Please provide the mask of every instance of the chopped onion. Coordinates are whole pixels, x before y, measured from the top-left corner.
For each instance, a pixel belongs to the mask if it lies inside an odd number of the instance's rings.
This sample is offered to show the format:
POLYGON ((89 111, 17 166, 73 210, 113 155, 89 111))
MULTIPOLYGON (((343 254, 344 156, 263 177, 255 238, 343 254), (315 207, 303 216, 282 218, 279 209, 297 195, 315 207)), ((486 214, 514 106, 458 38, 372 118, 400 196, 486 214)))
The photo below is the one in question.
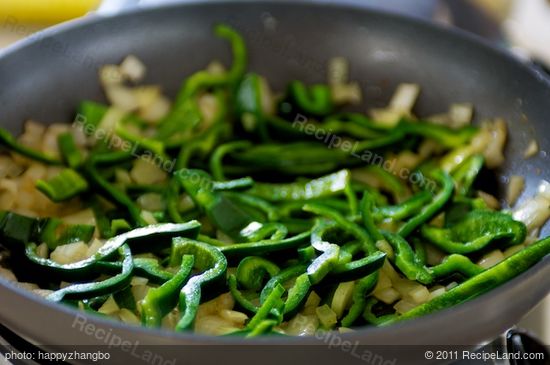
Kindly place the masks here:
POLYGON ((514 219, 523 222, 527 227, 530 232, 538 229, 542 227, 550 217, 550 201, 543 187, 542 193, 540 192, 534 197, 523 202, 513 213, 514 219))
POLYGON ((65 223, 70 224, 76 224, 95 225, 95 216, 93 210, 88 208, 69 215, 67 215, 61 218, 65 223))
POLYGON ((94 238, 92 242, 89 245, 86 255, 87 257, 91 257, 96 254, 101 247, 105 244, 105 241, 94 238))
POLYGON ((506 195, 506 199, 509 205, 509 206, 513 206, 524 189, 525 185, 525 181, 524 177, 515 175, 510 177, 507 188, 506 195))
POLYGON ((142 80, 146 73, 146 67, 137 57, 133 55, 128 55, 123 61, 120 65, 119 68, 120 73, 126 78, 134 82, 138 82, 142 80))
POLYGON ((505 259, 504 255, 503 255, 502 251, 501 251, 497 249, 490 252, 484 255, 477 263, 480 266, 485 269, 487 269, 497 264, 505 259))
POLYGON ((500 204, 497 198, 490 194, 482 191, 480 189, 477 194, 485 203, 488 207, 494 210, 500 209, 500 204))
POLYGON ((226 320, 237 326, 243 326, 246 321, 249 317, 244 313, 228 309, 223 309, 219 311, 219 315, 221 318, 226 320))
POLYGON ((314 335, 317 330, 319 326, 319 321, 317 315, 303 315, 299 313, 289 321, 286 327, 285 332, 286 334, 296 336, 309 336, 314 335))
POLYGON ((506 142, 507 134, 507 127, 505 122, 501 119, 497 119, 492 123, 488 123, 483 127, 488 128, 491 137, 489 143, 486 147, 483 153, 485 158, 485 163, 488 168, 494 168, 498 167, 503 163, 505 159, 503 151, 506 142))
POLYGON ((406 299, 402 299, 393 306, 397 313, 401 314, 405 313, 419 305, 406 299))
POLYGON ((124 76, 120 69, 120 67, 116 65, 106 65, 100 68, 99 75, 100 81, 104 87, 121 84, 124 80, 124 76))
POLYGON ((0 277, 1 277, 5 280, 11 282, 17 282, 17 278, 16 277, 11 270, 1 267, 0 268, 0 277))
POLYGON ((163 170, 156 164, 152 163, 145 159, 140 158, 135 160, 133 168, 130 172, 130 176, 136 184, 154 185, 162 182, 167 179, 167 173, 163 170))
POLYGON ((401 83, 403 84, 399 84, 390 101, 389 106, 390 109, 402 112, 406 114, 411 112, 415 104, 420 92, 420 86, 416 84, 401 83))
POLYGON ((165 209, 165 204, 163 198, 160 194, 156 193, 147 193, 138 197, 137 202, 139 206, 143 209, 150 211, 161 211, 165 209))
POLYGON ((104 314, 108 315, 117 313, 120 309, 118 305, 112 295, 111 294, 108 298, 98 310, 98 312, 104 314))
POLYGON ((216 315, 206 315, 208 316, 197 317, 194 324, 194 332, 198 334, 209 335, 215 335, 213 336, 224 335, 240 329, 234 326, 232 322, 226 320, 216 315))
POLYGON ((336 314, 338 318, 341 318, 343 314, 345 309, 348 307, 351 302, 353 294, 353 290, 355 286, 355 282, 351 281, 352 282, 344 282, 339 284, 333 296, 331 304, 331 308, 336 314))
POLYGON ((511 256, 525 248, 525 245, 521 244, 517 245, 515 245, 508 248, 503 252, 504 257, 507 258, 511 256))
POLYGON ((390 288, 386 288, 374 291, 373 294, 377 299, 387 304, 391 304, 400 299, 401 297, 400 293, 392 287, 388 287, 390 288))
POLYGON ((539 148, 538 144, 536 140, 532 139, 529 143, 523 154, 524 158, 526 159, 534 156, 539 152, 539 148))
POLYGON ((83 242, 77 242, 73 243, 57 246, 54 251, 50 255, 50 259, 60 264, 68 264, 78 262, 83 260, 87 258, 88 245, 83 242))
POLYGON ((124 112, 132 112, 139 108, 139 101, 133 89, 120 85, 113 85, 105 88, 105 92, 108 99, 113 106, 119 109, 124 112))
POLYGON ((149 281, 147 278, 137 276, 133 276, 131 282, 130 286, 143 286, 147 285, 149 281))
POLYGON ((117 313, 118 316, 122 322, 133 325, 140 325, 141 323, 140 319, 132 312, 125 308, 121 308, 117 313))
POLYGON ((316 308, 316 314, 320 322, 323 326, 324 328, 328 329, 333 327, 337 322, 338 321, 336 313, 326 304, 323 304, 325 305, 316 308))
POLYGON ((459 103, 455 104, 452 104, 449 111, 450 127, 455 128, 461 128, 471 123, 473 115, 473 105, 468 103, 459 103))
POLYGON ((41 244, 37 246, 36 251, 37 256, 38 256, 45 259, 49 258, 49 251, 48 247, 46 243, 41 243, 41 244))

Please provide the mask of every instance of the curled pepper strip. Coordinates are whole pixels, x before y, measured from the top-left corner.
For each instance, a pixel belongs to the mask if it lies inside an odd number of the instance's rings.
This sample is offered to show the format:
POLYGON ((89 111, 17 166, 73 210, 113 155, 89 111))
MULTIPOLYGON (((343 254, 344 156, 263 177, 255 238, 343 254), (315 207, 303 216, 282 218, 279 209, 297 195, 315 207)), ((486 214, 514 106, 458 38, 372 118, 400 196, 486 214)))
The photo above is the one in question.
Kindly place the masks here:
POLYGON ((35 252, 36 244, 28 244, 26 248, 26 256, 32 263, 45 269, 49 273, 66 280, 93 278, 98 272, 98 268, 104 267, 99 262, 107 259, 116 253, 119 248, 126 244, 133 247, 135 246, 137 250, 149 247, 151 242, 155 242, 155 248, 160 249, 169 247, 172 237, 185 236, 196 237, 200 228, 200 224, 196 221, 192 221, 184 224, 165 224, 153 225, 143 228, 139 228, 114 237, 110 239, 90 258, 69 264, 60 264, 52 260, 39 257, 35 252))
POLYGON ((276 275, 280 270, 278 266, 268 260, 261 257, 253 256, 249 256, 240 261, 237 269, 236 278, 240 285, 249 290, 259 290, 262 288, 262 284, 266 277, 270 278, 276 275))
POLYGON ((454 183, 452 179, 448 174, 441 170, 436 170, 432 175, 437 182, 441 184, 441 191, 435 195, 431 203, 427 205, 415 216, 409 220, 402 226, 400 228, 397 233, 403 237, 407 237, 420 226, 432 218, 442 209, 452 196, 454 189, 454 183))
POLYGON ((472 155, 464 161, 453 171, 452 176, 456 183, 457 187, 456 189, 458 194, 463 195, 468 195, 475 180, 483 167, 484 163, 484 159, 483 155, 472 155))
POLYGON ((316 250, 322 252, 322 254, 314 259, 312 263, 308 266, 307 271, 311 284, 317 284, 328 274, 339 261, 340 251, 340 247, 323 240, 324 233, 327 229, 331 229, 334 225, 330 221, 324 220, 318 220, 312 229, 311 242, 311 246, 316 250))
POLYGON ((441 295, 425 303, 420 305, 391 321, 390 323, 403 320, 415 318, 459 304, 477 297, 510 280, 528 269, 550 253, 550 236, 532 244, 490 268, 467 280, 441 295))
POLYGON ((347 219, 339 213, 321 204, 314 203, 304 205, 303 210, 309 212, 334 220, 343 230, 354 236, 362 242, 366 251, 370 254, 378 251, 372 239, 365 230, 355 223, 347 219))
POLYGON ((131 282, 133 269, 134 269, 132 255, 129 246, 125 244, 116 250, 123 258, 122 269, 121 273, 103 281, 88 283, 71 285, 62 289, 58 290, 47 296, 47 300, 58 302, 64 299, 84 299, 91 298, 119 291, 128 286, 131 282))
POLYGON ((162 318, 177 306, 180 292, 190 274, 194 264, 194 257, 191 255, 184 255, 181 260, 181 266, 178 272, 169 280, 157 288, 150 289, 142 302, 141 308, 142 312, 142 323, 148 327, 160 327, 162 318))
POLYGON ((361 315, 364 311, 367 304, 367 297, 370 292, 374 289, 378 281, 378 273, 379 272, 375 271, 357 282, 354 288, 352 296, 352 305, 348 312, 341 322, 342 326, 347 327, 351 326, 361 315))
POLYGON ((172 251, 170 261, 170 266, 181 265, 183 255, 192 255, 194 258, 195 265, 202 273, 194 276, 184 285, 180 292, 179 299, 180 310, 182 314, 176 326, 176 331, 183 331, 189 329, 193 324, 199 305, 201 301, 202 289, 207 286, 211 288, 225 283, 225 278, 227 267, 227 261, 222 253, 216 248, 205 243, 185 238, 178 237, 173 239, 172 251))
POLYGON ((509 215, 504 213, 485 210, 475 210, 468 213, 458 222, 450 228, 439 228, 428 226, 423 226, 421 230, 422 236, 435 246, 449 253, 467 254, 478 251, 486 247, 493 242, 497 240, 503 244, 512 245, 522 243, 525 239, 527 231, 526 227, 522 222, 516 221, 509 215))
POLYGON ((389 233, 385 233, 385 238, 395 251, 395 264, 409 280, 415 280, 423 284, 429 284, 433 281, 433 277, 423 264, 421 260, 418 259, 415 253, 407 241, 402 237, 396 234, 389 233))

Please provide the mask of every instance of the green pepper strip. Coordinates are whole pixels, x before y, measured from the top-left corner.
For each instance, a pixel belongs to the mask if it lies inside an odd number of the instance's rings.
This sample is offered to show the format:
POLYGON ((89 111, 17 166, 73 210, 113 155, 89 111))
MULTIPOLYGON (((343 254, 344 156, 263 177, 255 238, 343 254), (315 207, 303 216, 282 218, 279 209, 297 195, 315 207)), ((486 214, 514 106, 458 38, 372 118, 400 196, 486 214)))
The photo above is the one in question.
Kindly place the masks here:
POLYGON ((374 211, 374 219, 378 221, 386 218, 390 218, 394 220, 402 220, 407 218, 415 214, 419 211, 432 199, 432 195, 427 191, 421 191, 399 205, 385 206, 378 208, 374 211))
POLYGON ((309 114, 318 115, 325 115, 330 113, 334 107, 332 101, 330 88, 326 85, 320 84, 314 85, 308 88, 300 81, 295 80, 289 84, 288 91, 289 96, 293 102, 297 105, 299 109, 309 114))
MULTIPOLYGON (((174 275, 172 272, 162 269, 157 259, 149 258, 134 258, 134 275, 148 279, 150 283, 161 285, 171 279, 174 275)), ((120 272, 122 267, 121 262, 100 261, 96 263, 97 271, 103 273, 113 273, 120 272)))
POLYGON ((142 310, 142 323, 147 327, 160 327, 163 317, 176 307, 178 303, 179 294, 186 281, 190 274, 194 264, 194 257, 191 255, 184 255, 181 260, 181 266, 178 272, 169 280, 157 288, 150 289, 142 302, 141 308, 142 310))
POLYGON ((231 294, 235 300, 238 305, 243 309, 251 313, 255 313, 258 311, 258 307, 249 300, 239 291, 238 286, 237 279, 235 275, 229 275, 227 283, 231 294))
POLYGON ((42 232, 40 236, 41 242, 45 242, 50 250, 54 250, 58 246, 81 241, 84 242, 89 242, 93 235, 96 226, 82 224, 72 225, 64 224, 61 219, 53 218, 49 218, 42 228, 42 232))
POLYGON ((96 187, 107 196, 116 204, 122 208, 125 208, 128 212, 134 223, 140 226, 146 226, 147 224, 141 216, 141 209, 123 192, 110 183, 99 173, 95 166, 97 161, 92 155, 83 167, 83 172, 90 182, 90 185, 96 187))
POLYGON ((379 241, 384 239, 378 228, 375 224, 373 219, 374 201, 373 197, 371 196, 369 192, 365 191, 361 200, 360 205, 361 216, 363 224, 367 232, 375 241, 379 241))
POLYGON ((305 232, 298 235, 278 241, 267 240, 256 242, 244 243, 240 243, 223 246, 219 248, 227 258, 229 260, 239 259, 251 255, 262 255, 270 253, 294 249, 309 244, 311 232, 305 232))
POLYGON ((267 201, 252 195, 250 195, 243 193, 235 193, 227 192, 225 195, 232 200, 244 205, 247 205, 254 208, 258 209, 264 213, 269 221, 275 221, 279 219, 279 215, 277 209, 267 201))
POLYGON ((522 273, 538 262, 544 257, 550 253, 550 236, 534 243, 492 267, 467 280, 443 294, 405 313, 392 322, 415 318, 429 314, 470 300, 477 297, 510 280, 522 273))
POLYGON ((417 258, 415 253, 407 241, 402 237, 396 234, 386 233, 384 235, 387 241, 391 245, 395 252, 395 264, 409 280, 415 280, 425 285, 430 284, 433 280, 431 273, 426 269, 421 261, 417 258))
POLYGON ((367 299, 367 295, 374 289, 378 281, 378 271, 375 271, 357 282, 354 288, 352 296, 352 305, 350 309, 346 315, 341 321, 342 326, 346 327, 350 327, 361 315, 364 311, 366 304, 367 299))
POLYGON ((468 126, 458 129, 454 129, 428 122, 418 121, 411 122, 407 121, 402 121, 397 128, 403 128, 406 133, 410 135, 416 135, 435 140, 439 144, 449 148, 459 147, 462 146, 472 139, 472 137, 480 130, 476 127, 468 126))
POLYGON ((340 263, 336 265, 323 281, 323 283, 333 283, 351 281, 363 278, 380 269, 385 262, 386 254, 380 251, 363 258, 346 263, 340 263))
POLYGON ((253 256, 249 256, 240 261, 237 268, 236 277, 240 285, 249 290, 258 290, 262 288, 262 284, 267 276, 270 278, 276 275, 280 270, 278 266, 271 262, 261 257, 253 256))
POLYGON ((56 158, 37 151, 33 149, 27 147, 17 142, 11 133, 4 129, 0 127, 0 145, 21 155, 36 161, 41 162, 48 165, 62 165, 62 161, 56 158))
POLYGON ((40 179, 36 181, 36 188, 54 202, 60 202, 68 200, 88 190, 89 186, 87 181, 78 173, 74 170, 70 169, 64 169, 57 175, 47 181, 40 179))
POLYGON ((322 252, 322 254, 313 260, 313 262, 308 266, 307 271, 311 284, 317 284, 328 274, 339 261, 340 251, 340 247, 323 240, 323 237, 326 231, 334 227, 331 221, 324 220, 318 220, 312 229, 311 242, 311 246, 318 251, 322 252))
POLYGON ((249 188, 254 185, 254 180, 249 177, 243 177, 245 178, 240 178, 232 180, 224 181, 213 181, 213 189, 217 191, 226 191, 241 190, 249 188))
POLYGON ((509 215, 505 213, 482 210, 475 210, 466 214, 461 221, 458 222, 450 228, 444 229, 428 226, 423 226, 421 232, 423 237, 427 239, 429 242, 448 253, 467 254, 478 251, 486 247, 491 243, 497 241, 503 244, 510 245, 519 244, 524 241, 527 233, 526 227, 522 222, 516 221, 509 215))
POLYGON ((100 123, 104 116, 108 112, 109 107, 103 104, 91 101, 82 101, 79 105, 77 113, 77 117, 75 119, 75 124, 80 124, 84 132, 88 135, 91 133, 86 129, 87 124, 93 127, 97 127, 100 123))
POLYGON ((307 265, 298 264, 282 270, 279 274, 272 277, 264 287, 260 295, 260 302, 264 303, 277 285, 281 285, 293 278, 296 278, 294 284, 288 291, 287 299, 285 300, 282 313, 283 313, 285 319, 291 318, 305 302, 312 286, 307 273, 307 265))
POLYGON ((184 236, 196 237, 200 228, 200 224, 196 221, 192 221, 184 224, 164 224, 152 225, 148 227, 135 229, 126 233, 116 236, 110 239, 90 258, 69 264, 60 264, 52 260, 43 258, 37 256, 35 251, 36 245, 29 243, 26 248, 26 256, 32 263, 45 268, 49 272, 58 276, 64 280, 70 281, 76 278, 81 279, 86 279, 93 278, 97 273, 97 268, 103 267, 98 262, 105 260, 115 254, 118 249, 127 243, 131 246, 141 250, 146 249, 151 251, 151 242, 155 242, 155 250, 160 250, 170 246, 172 237, 184 236))
POLYGON ((226 74, 217 75, 204 71, 197 72, 187 79, 176 100, 176 104, 189 98, 205 88, 210 87, 229 85, 234 84, 243 77, 247 66, 247 51, 245 43, 241 36, 232 28, 226 25, 218 24, 214 30, 216 35, 220 37, 228 40, 231 44, 233 56, 233 64, 230 70, 226 74))
POLYGON ((267 319, 260 322, 256 325, 254 327, 252 330, 249 330, 245 337, 250 338, 265 334, 267 334, 272 331, 273 327, 275 327, 278 323, 278 321, 274 320, 267 319))
POLYGON ((267 319, 270 314, 273 313, 278 317, 276 322, 280 322, 280 317, 282 317, 282 313, 280 313, 283 302, 281 298, 285 291, 284 287, 280 284, 276 284, 267 296, 258 310, 255 315, 251 318, 246 327, 246 329, 250 330, 254 330, 260 323, 267 319))
MULTIPOLYGON (((256 145, 242 152, 232 154, 233 159, 247 172, 254 171, 267 171, 271 173, 279 172, 290 175, 308 175, 329 173, 337 169, 349 159, 349 154, 339 149, 328 149, 325 144, 317 142, 296 142, 284 144, 266 144, 256 145)), ((230 166, 226 166, 226 171, 229 171, 230 166)))
POLYGON ((457 187, 457 193, 461 195, 468 195, 475 180, 483 167, 484 163, 484 157, 481 155, 474 155, 469 157, 459 165, 455 171, 453 171, 452 176, 456 183, 457 187))
POLYGON ((254 73, 248 73, 242 80, 238 86, 235 99, 236 111, 242 121, 244 129, 247 131, 256 131, 263 142, 268 141, 269 139, 262 102, 262 84, 263 82, 262 77, 254 73))
POLYGON ((333 220, 345 231, 349 233, 358 239, 363 243, 365 251, 366 251, 370 254, 377 252, 378 250, 370 236, 366 233, 364 229, 359 226, 355 223, 347 219, 339 213, 321 204, 314 203, 310 204, 307 204, 303 207, 304 211, 311 212, 325 217, 333 220))
POLYGON ((71 168, 76 169, 81 165, 83 161, 83 157, 80 151, 77 147, 72 134, 73 133, 68 132, 58 135, 58 143, 59 151, 65 163, 71 168))
POLYGON ((229 143, 223 144, 217 147, 212 154, 210 160, 210 169, 212 173, 213 178, 217 180, 222 181, 227 180, 223 170, 223 158, 228 154, 234 151, 245 149, 251 146, 251 141, 235 141, 229 143))
POLYGON ((345 189, 349 184, 351 175, 348 170, 342 170, 331 174, 305 182, 298 182, 287 184, 278 184, 256 183, 247 193, 257 196, 266 200, 275 202, 284 201, 296 201, 305 200, 328 197, 343 193, 345 189))
POLYGON ((184 238, 178 237, 173 239, 173 245, 170 260, 170 266, 175 266, 181 263, 181 259, 183 255, 193 255, 195 260, 195 265, 202 273, 194 276, 181 288, 179 299, 180 305, 181 317, 176 326, 176 331, 183 331, 189 329, 193 324, 201 299, 201 292, 204 287, 219 285, 221 280, 225 284, 225 279, 227 267, 227 261, 221 251, 214 247, 204 243, 184 238))
POLYGON ((442 263, 433 267, 428 268, 435 280, 452 274, 458 272, 468 278, 473 277, 479 274, 485 270, 478 265, 474 264, 468 257, 462 255, 456 254, 451 254, 444 259, 442 263))
POLYGON ((111 223, 109 219, 106 214, 105 209, 102 204, 98 196, 94 195, 91 200, 90 205, 94 214, 95 219, 98 230, 101 238, 108 239, 113 237, 114 233, 112 230, 111 223))
POLYGON ((401 226, 397 233, 405 238, 418 228, 418 227, 432 218, 444 207, 451 197, 454 189, 454 183, 452 179, 448 174, 441 170, 436 170, 432 175, 435 180, 442 185, 441 191, 435 195, 431 203, 427 205, 414 217, 401 226))
POLYGON ((122 272, 119 274, 103 281, 81 284, 75 284, 56 291, 49 295, 45 298, 52 301, 58 302, 64 299, 70 300, 73 299, 82 299, 91 298, 119 291, 128 286, 131 282, 133 269, 133 261, 131 252, 129 246, 125 244, 117 250, 120 255, 123 256, 122 272))

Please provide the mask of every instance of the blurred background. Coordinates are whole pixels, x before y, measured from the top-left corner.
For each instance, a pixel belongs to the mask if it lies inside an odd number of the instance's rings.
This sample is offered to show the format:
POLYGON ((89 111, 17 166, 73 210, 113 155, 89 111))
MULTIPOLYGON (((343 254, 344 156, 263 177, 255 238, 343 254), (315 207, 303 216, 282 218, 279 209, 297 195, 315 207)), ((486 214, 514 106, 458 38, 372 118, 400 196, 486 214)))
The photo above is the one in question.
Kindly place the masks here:
MULTIPOLYGON (((314 0, 321 2, 345 2, 365 6, 381 8, 385 10, 401 13, 439 23, 451 27, 457 27, 478 35, 499 46, 508 49, 525 62, 532 62, 543 68, 550 69, 550 0, 369 0, 314 0)), ((0 0, 0 53, 3 48, 44 28, 94 12, 106 15, 115 13, 129 7, 148 7, 171 2, 182 2, 186 0, 0 0)), ((550 297, 526 317, 518 326, 528 329, 550 346, 550 297)))

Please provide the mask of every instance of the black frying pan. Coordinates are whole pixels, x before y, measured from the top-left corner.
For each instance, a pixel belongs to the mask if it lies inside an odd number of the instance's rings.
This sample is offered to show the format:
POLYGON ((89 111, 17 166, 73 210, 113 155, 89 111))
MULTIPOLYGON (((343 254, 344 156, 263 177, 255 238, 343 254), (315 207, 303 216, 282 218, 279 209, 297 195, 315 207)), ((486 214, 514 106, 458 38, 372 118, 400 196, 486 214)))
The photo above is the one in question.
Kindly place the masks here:
MULTIPOLYGON (((326 61, 335 56, 347 57, 352 65, 351 78, 362 81, 366 102, 363 108, 385 104, 397 83, 404 82, 418 83, 423 87, 416 114, 425 115, 445 111, 451 102, 473 102, 476 106, 476 120, 500 115, 508 121, 510 135, 507 151, 507 161, 494 185, 500 191, 505 177, 514 174, 526 176, 527 186, 522 199, 533 195, 541 179, 550 180, 547 155, 543 153, 526 161, 521 156, 530 138, 537 138, 542 151, 550 150, 550 137, 545 124, 550 121, 550 80, 543 74, 475 38, 456 31, 443 29, 419 21, 369 10, 364 7, 323 2, 299 1, 221 1, 215 0, 130 12, 107 18, 93 16, 48 30, 3 51, 0 57, 0 100, 2 125, 18 134, 25 119, 30 118, 46 122, 71 121, 76 104, 83 99, 102 99, 97 74, 99 65, 120 61, 127 54, 137 54, 149 67, 147 82, 162 84, 172 96, 184 77, 216 58, 229 62, 227 46, 212 35, 212 24, 225 21, 240 30, 248 42, 252 69, 267 76, 275 88, 281 89, 287 80, 300 79, 311 82, 324 81, 326 61)), ((455 344, 476 345, 493 338, 514 324, 550 291, 550 256, 522 275, 493 291, 465 304, 419 319, 386 328, 369 328, 337 336, 339 341, 375 345, 400 344, 455 344)), ((232 338, 211 338, 127 326, 98 318, 76 316, 77 312, 64 306, 55 305, 0 281, 0 322, 30 341, 50 349, 54 344, 70 350, 74 344, 105 344, 105 332, 131 343, 159 345, 209 344, 243 344, 243 340, 232 338)), ((236 360, 263 363, 298 362, 359 361, 352 353, 328 348, 329 338, 282 338, 247 341, 252 344, 323 344, 309 351, 302 347, 269 348, 261 347, 156 347, 151 350, 169 360, 176 352, 180 356, 178 363, 205 363, 236 360)), ((380 347, 375 349, 391 360, 395 357, 407 364, 419 362, 423 356, 407 357, 403 349, 380 347)), ((113 347, 110 352, 133 359, 129 352, 113 347)), ((548 224, 541 234, 550 235, 548 224)))

